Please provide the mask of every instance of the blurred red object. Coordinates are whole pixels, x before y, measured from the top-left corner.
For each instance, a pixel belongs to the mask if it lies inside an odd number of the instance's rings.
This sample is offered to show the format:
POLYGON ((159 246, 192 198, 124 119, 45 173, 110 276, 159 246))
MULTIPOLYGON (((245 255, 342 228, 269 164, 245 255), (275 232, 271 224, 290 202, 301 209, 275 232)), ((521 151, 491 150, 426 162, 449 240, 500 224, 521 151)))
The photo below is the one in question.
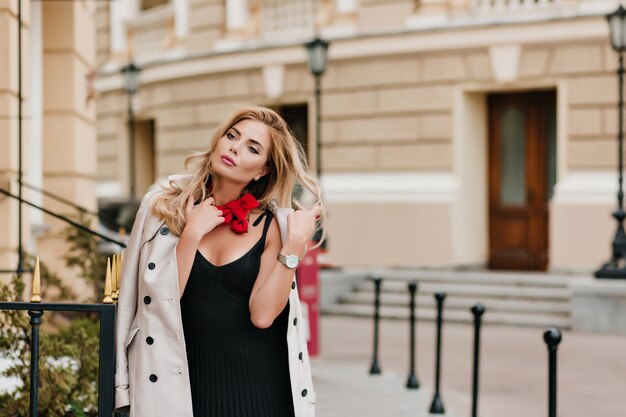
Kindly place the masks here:
MULTIPOLYGON (((319 248, 308 250, 304 258, 300 263, 296 272, 298 289, 301 302, 303 317, 306 323, 305 328, 308 329, 307 336, 307 344, 309 356, 313 357, 319 355, 319 272, 320 268, 318 262, 319 248)), ((311 242, 310 247, 314 246, 317 242, 311 242)))

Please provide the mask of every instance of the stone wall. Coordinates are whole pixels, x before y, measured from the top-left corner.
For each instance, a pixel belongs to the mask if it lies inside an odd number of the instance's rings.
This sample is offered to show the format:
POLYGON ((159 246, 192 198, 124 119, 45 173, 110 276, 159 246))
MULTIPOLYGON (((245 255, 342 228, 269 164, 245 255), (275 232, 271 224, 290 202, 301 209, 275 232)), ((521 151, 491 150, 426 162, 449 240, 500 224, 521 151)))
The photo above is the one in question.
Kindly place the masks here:
MULTIPOLYGON (((487 255, 486 197, 483 184, 473 193, 465 189, 482 178, 466 179, 462 166, 467 163, 483 165, 470 171, 472 176, 484 171, 486 150, 486 98, 489 93, 551 89, 557 91, 558 135, 557 156, 558 182, 551 208, 550 244, 551 266, 557 269, 589 269, 604 258, 612 227, 610 216, 612 173, 615 168, 616 100, 615 57, 607 43, 605 21, 600 16, 585 19, 464 28, 337 40, 331 46, 330 65, 322 80, 322 168, 329 181, 347 178, 354 182, 342 191, 336 187, 327 199, 332 213, 367 212, 348 221, 331 215, 329 260, 339 265, 379 265, 387 263, 396 266, 443 265, 462 263, 483 264, 487 255), (396 188, 388 194, 383 187, 344 199, 341 193, 393 173, 400 175, 418 175, 416 190, 396 188), (384 219, 375 243, 360 251, 347 251, 358 237, 354 229, 383 209, 377 205, 382 201, 390 205, 391 214, 384 219), (507 39, 519 53, 519 65, 507 69, 514 78, 504 81, 497 77, 503 63, 495 48, 494 39, 507 39), (586 172, 601 172, 603 191, 599 200, 589 200, 589 192, 578 178, 592 178, 586 172), (587 225, 585 239, 572 240, 568 234, 583 222, 587 225), (482 148, 474 149, 468 134, 478 135, 482 148), (395 223, 400 218, 407 219, 401 236, 395 223), (444 178, 429 189, 428 178, 444 178), (476 228, 467 224, 485 224, 476 236, 476 228), (463 104, 468 94, 477 98, 463 104), (380 242, 394 242, 394 247, 380 242), (584 248, 591 241, 593 249, 584 248), (465 114, 479 115, 468 119, 465 114)), ((157 176, 162 177, 182 170, 184 158, 192 151, 205 149, 215 126, 236 106, 251 103, 269 105, 309 103, 309 121, 314 119, 313 81, 301 50, 288 46, 267 49, 213 54, 192 62, 198 71, 177 77, 180 68, 189 68, 185 60, 146 75, 139 97, 138 118, 155 119, 157 176), (267 98, 262 68, 270 61, 263 56, 279 56, 284 70, 283 94, 278 98, 267 98)), ((98 117, 100 128, 99 170, 101 182, 124 182, 124 156, 110 150, 125 148, 124 97, 113 88, 102 93, 98 117)), ((357 14, 361 20, 369 8, 387 7, 413 11, 414 3, 409 1, 388 2, 364 1, 357 14)), ((313 148, 315 129, 309 128, 309 149, 313 148)), ((395 16, 391 10, 380 15, 395 16)))

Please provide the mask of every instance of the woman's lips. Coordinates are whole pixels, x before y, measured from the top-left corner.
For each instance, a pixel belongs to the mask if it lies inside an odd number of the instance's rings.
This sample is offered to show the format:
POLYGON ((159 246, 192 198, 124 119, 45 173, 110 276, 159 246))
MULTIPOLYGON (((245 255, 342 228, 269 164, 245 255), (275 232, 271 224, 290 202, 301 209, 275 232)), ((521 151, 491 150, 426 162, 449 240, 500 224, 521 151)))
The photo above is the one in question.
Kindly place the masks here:
POLYGON ((225 155, 222 155, 221 158, 223 162, 227 165, 232 166, 236 166, 236 164, 233 159, 225 155))

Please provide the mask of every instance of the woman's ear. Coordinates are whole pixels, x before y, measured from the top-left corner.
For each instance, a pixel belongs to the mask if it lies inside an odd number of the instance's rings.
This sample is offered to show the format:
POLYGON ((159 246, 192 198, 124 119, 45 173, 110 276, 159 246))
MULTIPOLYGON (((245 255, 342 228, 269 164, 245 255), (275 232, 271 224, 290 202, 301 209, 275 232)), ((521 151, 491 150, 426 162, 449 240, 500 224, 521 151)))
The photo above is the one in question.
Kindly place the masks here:
POLYGON ((261 178, 269 173, 269 167, 265 167, 261 169, 254 178, 255 181, 259 181, 261 178))

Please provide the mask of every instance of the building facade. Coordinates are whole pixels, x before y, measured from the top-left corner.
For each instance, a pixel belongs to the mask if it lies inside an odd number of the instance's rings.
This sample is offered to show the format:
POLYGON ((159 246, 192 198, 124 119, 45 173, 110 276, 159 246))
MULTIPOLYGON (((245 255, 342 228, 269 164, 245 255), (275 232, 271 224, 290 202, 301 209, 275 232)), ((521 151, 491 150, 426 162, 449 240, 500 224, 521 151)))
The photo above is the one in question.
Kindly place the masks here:
MULTIPOLYGON (((96 53, 95 43, 96 29, 96 4, 89 1, 46 2, 26 0, 0 1, 0 158, 0 187, 19 195, 18 177, 21 147, 23 198, 62 215, 73 215, 77 212, 70 206, 44 196, 40 189, 91 210, 97 207, 95 191, 97 151, 95 122, 96 104, 93 87, 96 53), (20 125, 20 100, 21 104, 21 130, 20 125)), ((65 267, 63 229, 65 225, 40 211, 24 205, 22 211, 22 247, 29 252, 38 254, 47 265, 59 271, 65 267)), ((17 200, 2 195, 0 199, 0 215, 5 231, 0 237, 0 270, 16 270, 18 261, 17 250, 19 244, 19 210, 17 200)), ((0 279, 8 278, 11 274, 1 274, 0 279)))
POLYGON ((127 100, 119 70, 131 60, 141 67, 139 92, 134 96, 136 156, 134 165, 140 194, 153 182, 183 171, 183 160, 191 151, 205 149, 215 126, 237 106, 250 103, 266 105, 282 111, 306 149, 311 167, 321 157, 323 190, 328 209, 328 249, 325 262, 335 266, 437 267, 462 266, 527 270, 592 271, 608 260, 615 224, 610 214, 616 204, 617 178, 617 58, 611 48, 605 14, 618 7, 615 1, 568 0, 515 1, 423 0, 138 0, 97 3, 97 88, 99 92, 97 116, 97 194, 101 201, 128 196, 130 172, 127 100), (316 35, 330 41, 328 69, 322 79, 321 120, 321 155, 316 155, 314 78, 309 72, 304 44, 316 35))

